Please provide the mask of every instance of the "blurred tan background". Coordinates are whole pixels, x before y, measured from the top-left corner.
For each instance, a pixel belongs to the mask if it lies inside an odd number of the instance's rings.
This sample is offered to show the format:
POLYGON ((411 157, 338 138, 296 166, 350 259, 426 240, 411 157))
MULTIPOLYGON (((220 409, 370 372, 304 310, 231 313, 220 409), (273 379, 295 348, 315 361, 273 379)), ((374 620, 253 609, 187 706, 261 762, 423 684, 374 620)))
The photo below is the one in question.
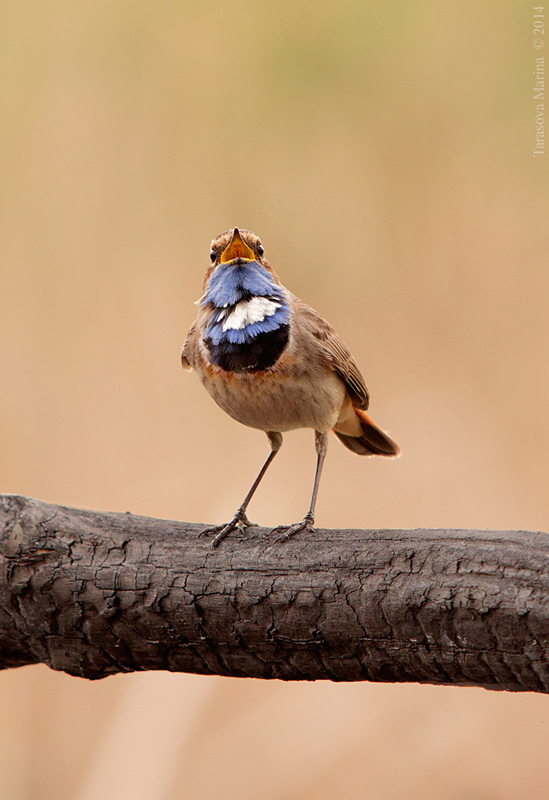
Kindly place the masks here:
MULTIPOLYGON (((193 317, 212 237, 234 224, 257 231, 282 281, 327 317, 352 349, 371 389, 373 417, 403 446, 399 462, 358 459, 332 439, 319 497, 317 522, 326 527, 474 527, 548 530, 549 246, 547 156, 534 157, 532 10, 518 1, 379 3, 344 0, 252 2, 6 0, 0 8, 1 132, 0 489, 68 505, 214 523, 229 520, 268 452, 266 437, 228 419, 179 363, 179 350, 193 317)), ((401 800, 542 800, 549 795, 549 698, 427 686, 287 684, 156 673, 118 676, 93 684, 36 666, 0 674, 0 800, 401 800)), ((251 507, 250 517, 267 526, 301 519, 308 505, 315 461, 312 431, 291 433, 251 507)))

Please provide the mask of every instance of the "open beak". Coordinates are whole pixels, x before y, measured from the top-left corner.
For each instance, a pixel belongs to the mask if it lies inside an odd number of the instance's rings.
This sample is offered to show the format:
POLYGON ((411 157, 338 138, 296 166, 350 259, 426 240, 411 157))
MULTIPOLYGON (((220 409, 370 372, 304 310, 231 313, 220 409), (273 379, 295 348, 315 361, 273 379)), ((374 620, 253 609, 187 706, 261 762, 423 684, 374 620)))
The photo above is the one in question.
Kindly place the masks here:
POLYGON ((235 228, 229 243, 223 252, 220 259, 220 263, 226 263, 238 258, 250 261, 255 261, 256 257, 253 251, 242 239, 238 228, 235 228))

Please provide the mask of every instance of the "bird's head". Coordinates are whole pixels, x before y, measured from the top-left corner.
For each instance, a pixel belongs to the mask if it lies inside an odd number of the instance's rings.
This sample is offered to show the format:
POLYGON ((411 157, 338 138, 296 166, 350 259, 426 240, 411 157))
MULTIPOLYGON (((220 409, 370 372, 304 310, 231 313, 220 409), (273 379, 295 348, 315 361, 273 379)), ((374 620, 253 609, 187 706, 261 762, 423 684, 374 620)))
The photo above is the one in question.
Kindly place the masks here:
POLYGON ((210 258, 211 264, 206 273, 204 283, 206 285, 215 269, 221 265, 230 264, 236 266, 242 266, 246 264, 255 262, 266 269, 278 280, 264 256, 264 249, 258 236, 251 231, 235 227, 220 234, 212 240, 210 250, 210 258))

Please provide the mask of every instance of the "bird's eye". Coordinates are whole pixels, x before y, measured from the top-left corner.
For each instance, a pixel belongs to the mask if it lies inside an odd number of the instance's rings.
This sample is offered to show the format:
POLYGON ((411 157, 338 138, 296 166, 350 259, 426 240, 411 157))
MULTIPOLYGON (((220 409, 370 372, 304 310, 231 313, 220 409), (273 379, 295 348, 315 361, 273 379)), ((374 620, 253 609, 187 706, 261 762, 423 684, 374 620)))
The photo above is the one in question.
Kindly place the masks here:
POLYGON ((210 258, 213 263, 216 259, 216 253, 214 249, 211 249, 210 252, 210 258))
POLYGON ((257 246, 257 251, 259 255, 259 256, 263 256, 264 252, 264 250, 263 246, 259 243, 257 246))

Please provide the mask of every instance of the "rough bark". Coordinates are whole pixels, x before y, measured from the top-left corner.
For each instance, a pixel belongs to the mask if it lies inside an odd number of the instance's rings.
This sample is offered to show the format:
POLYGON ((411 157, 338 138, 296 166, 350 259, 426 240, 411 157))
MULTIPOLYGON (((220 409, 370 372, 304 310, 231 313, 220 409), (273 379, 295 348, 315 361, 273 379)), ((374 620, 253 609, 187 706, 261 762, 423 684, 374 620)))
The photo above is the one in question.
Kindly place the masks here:
POLYGON ((267 529, 249 529, 245 535, 232 535, 214 551, 206 538, 199 538, 200 525, 119 514, 68 509, 17 496, 0 495, 0 668, 38 663, 94 680, 114 673, 154 669, 245 677, 308 680, 418 682, 483 686, 487 688, 549 692, 549 535, 519 531, 434 530, 318 530, 315 535, 303 534, 283 544, 273 542, 267 529))

